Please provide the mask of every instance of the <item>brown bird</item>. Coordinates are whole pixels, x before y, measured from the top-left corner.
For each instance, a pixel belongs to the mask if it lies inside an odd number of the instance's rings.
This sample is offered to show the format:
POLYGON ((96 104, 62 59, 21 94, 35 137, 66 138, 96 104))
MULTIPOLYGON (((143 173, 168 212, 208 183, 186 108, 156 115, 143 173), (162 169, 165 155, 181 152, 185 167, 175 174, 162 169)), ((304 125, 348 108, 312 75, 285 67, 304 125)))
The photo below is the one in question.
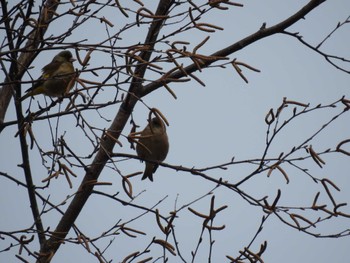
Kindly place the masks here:
POLYGON ((159 165, 154 163, 147 162, 147 160, 151 161, 155 161, 162 162, 166 158, 169 148, 168 136, 167 136, 165 124, 163 122, 159 117, 154 117, 151 121, 145 128, 141 133, 138 143, 136 147, 137 155, 141 158, 145 160, 146 167, 143 175, 142 180, 148 178, 153 182, 153 173, 155 172, 159 165))
POLYGON ((58 97, 63 95, 67 90, 69 84, 73 87, 72 79, 74 78, 74 68, 72 62, 76 61, 74 60, 71 51, 62 51, 56 55, 50 63, 43 67, 42 71, 42 75, 37 81, 35 85, 31 88, 27 90, 25 95, 20 99, 22 101, 30 96, 34 96, 39 94, 43 94, 52 97, 58 97))

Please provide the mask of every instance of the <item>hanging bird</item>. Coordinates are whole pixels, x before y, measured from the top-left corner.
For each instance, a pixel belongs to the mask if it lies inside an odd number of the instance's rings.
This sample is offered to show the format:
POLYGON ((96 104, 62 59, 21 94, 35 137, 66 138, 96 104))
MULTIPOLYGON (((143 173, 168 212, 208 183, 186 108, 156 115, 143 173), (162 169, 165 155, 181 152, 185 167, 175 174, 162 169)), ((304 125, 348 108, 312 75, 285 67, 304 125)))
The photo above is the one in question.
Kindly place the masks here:
MULTIPOLYGON (((156 161, 161 162, 166 158, 169 148, 168 136, 167 136, 165 124, 163 122, 159 117, 154 117, 151 121, 145 128, 141 133, 138 143, 136 147, 137 155, 141 158, 145 160, 156 161)), ((158 168, 158 164, 156 164, 145 161, 146 167, 143 175, 142 180, 148 178, 153 182, 153 174, 156 170, 158 168)))
POLYGON ((25 95, 20 99, 22 101, 29 97, 34 96, 39 94, 43 94, 52 97, 59 97, 63 95, 67 90, 69 84, 71 84, 71 89, 73 86, 72 80, 74 77, 74 68, 72 62, 76 61, 74 60, 71 51, 62 51, 56 55, 50 63, 42 68, 42 75, 33 86, 33 87, 27 90, 25 95))

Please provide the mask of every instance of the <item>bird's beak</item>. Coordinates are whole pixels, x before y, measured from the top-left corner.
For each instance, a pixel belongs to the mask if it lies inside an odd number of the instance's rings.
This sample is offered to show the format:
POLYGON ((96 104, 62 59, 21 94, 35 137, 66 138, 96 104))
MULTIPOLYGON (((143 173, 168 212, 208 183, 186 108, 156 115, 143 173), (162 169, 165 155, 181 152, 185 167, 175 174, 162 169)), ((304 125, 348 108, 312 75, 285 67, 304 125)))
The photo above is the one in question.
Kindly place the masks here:
POLYGON ((72 62, 76 61, 76 59, 72 58, 68 61, 72 62))

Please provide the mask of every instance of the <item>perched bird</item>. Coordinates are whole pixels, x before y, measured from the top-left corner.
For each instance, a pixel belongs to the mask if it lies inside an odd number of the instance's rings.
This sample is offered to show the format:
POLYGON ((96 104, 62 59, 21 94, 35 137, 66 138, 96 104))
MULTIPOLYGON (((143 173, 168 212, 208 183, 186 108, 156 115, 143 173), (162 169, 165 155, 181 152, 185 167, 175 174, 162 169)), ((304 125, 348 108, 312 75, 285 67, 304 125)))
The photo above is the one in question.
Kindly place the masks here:
POLYGON ((33 86, 33 87, 27 90, 25 95, 20 99, 22 101, 30 96, 34 96, 39 94, 43 94, 52 97, 57 97, 61 96, 65 93, 70 83, 72 88, 73 86, 72 80, 74 77, 74 68, 72 63, 74 60, 71 51, 62 51, 56 55, 50 63, 42 68, 42 75, 33 86))
POLYGON ((153 182, 153 174, 156 170, 158 168, 158 164, 147 162, 147 160, 161 162, 166 158, 169 148, 168 136, 167 136, 165 124, 163 122, 159 117, 154 117, 141 133, 138 143, 136 147, 137 155, 141 158, 145 160, 146 165, 142 180, 148 178, 153 182))

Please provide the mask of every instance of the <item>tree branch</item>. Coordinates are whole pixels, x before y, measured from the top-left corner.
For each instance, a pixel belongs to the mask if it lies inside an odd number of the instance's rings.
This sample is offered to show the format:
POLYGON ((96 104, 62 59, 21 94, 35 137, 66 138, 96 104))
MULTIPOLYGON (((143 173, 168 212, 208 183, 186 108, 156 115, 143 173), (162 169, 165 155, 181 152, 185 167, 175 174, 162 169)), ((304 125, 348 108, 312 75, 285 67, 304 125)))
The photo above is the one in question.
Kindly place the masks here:
MULTIPOLYGON (((37 23, 38 27, 29 34, 27 43, 21 50, 19 46, 14 49, 10 49, 11 65, 10 70, 7 74, 4 83, 13 82, 19 81, 36 56, 37 56, 37 52, 33 52, 43 43, 41 41, 56 10, 60 2, 59 0, 47 0, 41 12, 37 23), (22 51, 18 57, 18 50, 22 51)), ((2 125, 4 121, 7 109, 13 93, 14 93, 15 84, 5 84, 0 90, 0 133, 3 129, 2 125)), ((6 30, 11 30, 9 23, 5 22, 6 30)), ((28 25, 25 19, 23 26, 23 31, 28 25)), ((3 9, 5 11, 6 4, 1 1, 3 9)), ((33 6, 29 3, 28 10, 33 6)), ((20 98, 20 93, 16 95, 20 98)), ((30 14, 32 12, 26 12, 30 14)), ((11 43, 13 41, 7 41, 11 43)), ((19 40, 18 43, 22 43, 19 40)), ((20 91, 19 89, 17 93, 20 91)))
MULTIPOLYGON (((43 227, 35 195, 35 186, 33 182, 30 167, 28 148, 25 137, 25 133, 21 126, 23 122, 22 108, 20 103, 16 103, 16 110, 18 122, 19 133, 22 158, 22 166, 24 170, 25 178, 29 197, 30 205, 38 235, 40 245, 43 246, 45 242, 44 227, 43 227)), ((57 1, 47 1, 40 15, 38 24, 40 25, 30 34, 29 39, 24 49, 27 51, 36 49, 38 47, 45 32, 48 24, 54 13, 57 7, 57 1)), ((10 56, 12 60, 9 73, 7 71, 5 82, 20 80, 29 65, 36 55, 34 52, 23 53, 22 52, 17 61, 17 51, 10 50, 10 56)), ((5 85, 0 91, 0 132, 1 132, 3 120, 13 92, 19 93, 21 86, 19 82, 14 82, 11 84, 5 85)), ((7 18, 5 22, 7 34, 11 44, 10 48, 17 50, 19 48, 13 45, 14 41, 12 38, 10 25, 7 21, 10 19, 7 14, 6 3, 2 2, 3 11, 7 18)), ((29 12, 26 14, 31 14, 32 5, 28 3, 28 8, 29 12)), ((24 24, 22 31, 26 27, 24 24)), ((18 38, 18 43, 22 42, 18 38)), ((21 96, 18 93, 17 96, 21 96)))
MULTIPOLYGON (((146 69, 140 62, 136 68, 135 75, 130 85, 128 96, 122 104, 108 131, 110 136, 102 135, 100 148, 96 156, 91 165, 86 171, 86 173, 77 193, 58 224, 55 231, 40 252, 41 257, 37 261, 41 263, 49 263, 58 249, 74 223, 81 211, 92 192, 94 185, 97 181, 105 165, 109 159, 115 144, 115 139, 119 138, 120 134, 128 120, 132 111, 138 100, 138 96, 135 96, 134 92, 140 85, 140 79, 142 79, 145 73, 146 69)), ((146 39, 145 44, 151 47, 147 50, 142 53, 142 60, 147 61, 150 59, 153 47, 160 31, 163 21, 156 18, 153 21, 146 39)), ((161 0, 159 3, 156 16, 165 16, 173 0, 161 0)))
MULTIPOLYGON (((310 12, 321 4, 327 0, 312 0, 293 15, 285 20, 273 26, 265 28, 264 26, 256 32, 237 42, 210 55, 209 57, 220 57, 222 58, 232 54, 242 49, 259 40, 274 34, 279 33, 283 33, 284 30, 306 16, 310 12)), ((196 63, 193 63, 182 70, 178 70, 171 74, 166 79, 162 80, 155 81, 145 86, 142 96, 144 96, 150 93, 163 85, 172 82, 172 79, 178 79, 186 77, 185 73, 189 74, 194 72, 198 70, 198 67, 196 63)), ((201 66, 201 68, 206 68, 218 60, 205 60, 201 66)))

